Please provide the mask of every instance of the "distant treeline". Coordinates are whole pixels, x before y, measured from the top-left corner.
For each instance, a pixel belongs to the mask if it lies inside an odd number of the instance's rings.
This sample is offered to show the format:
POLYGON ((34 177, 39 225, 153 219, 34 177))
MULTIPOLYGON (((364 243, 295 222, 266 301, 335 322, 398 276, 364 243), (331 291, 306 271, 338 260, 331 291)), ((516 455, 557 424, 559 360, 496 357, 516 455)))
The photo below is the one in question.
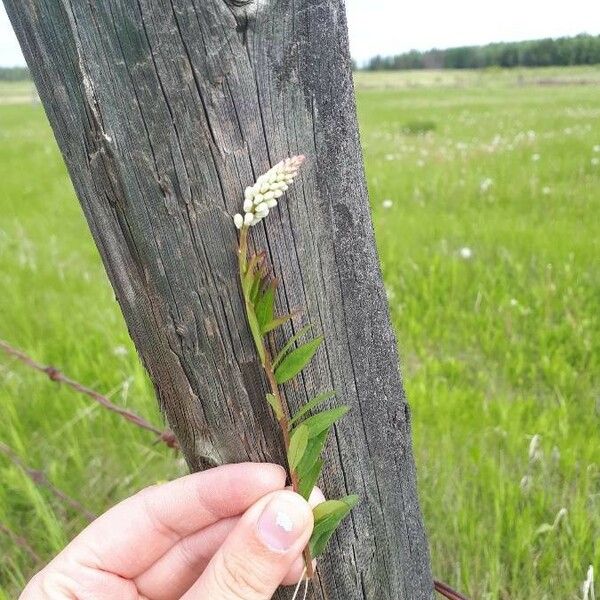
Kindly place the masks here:
POLYGON ((27 67, 0 67, 0 81, 18 81, 27 80, 31 79, 29 71, 27 67))
POLYGON ((433 49, 425 51, 413 50, 409 52, 389 57, 376 56, 368 62, 366 69, 371 70, 445 69, 474 69, 490 67, 527 67, 600 64, 600 36, 582 34, 574 37, 550 38, 530 41, 493 43, 481 46, 468 46, 445 49, 433 49))

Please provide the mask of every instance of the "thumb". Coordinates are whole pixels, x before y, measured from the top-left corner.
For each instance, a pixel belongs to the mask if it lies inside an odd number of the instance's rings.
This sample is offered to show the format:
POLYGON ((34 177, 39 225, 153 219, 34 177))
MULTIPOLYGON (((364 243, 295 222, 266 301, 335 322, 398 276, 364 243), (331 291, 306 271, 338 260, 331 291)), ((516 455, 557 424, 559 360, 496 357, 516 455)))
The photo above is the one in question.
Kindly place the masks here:
POLYGON ((183 597, 182 600, 269 600, 307 544, 313 528, 313 516, 309 504, 300 496, 294 492, 282 490, 263 497, 246 512, 214 556, 202 575, 183 597))

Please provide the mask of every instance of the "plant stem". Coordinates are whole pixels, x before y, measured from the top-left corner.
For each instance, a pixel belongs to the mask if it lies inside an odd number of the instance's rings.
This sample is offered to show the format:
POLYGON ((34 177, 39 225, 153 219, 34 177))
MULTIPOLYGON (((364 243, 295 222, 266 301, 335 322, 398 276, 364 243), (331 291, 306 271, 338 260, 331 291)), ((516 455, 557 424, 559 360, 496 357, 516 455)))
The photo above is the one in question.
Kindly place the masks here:
MULTIPOLYGON (((256 344, 262 344, 257 348, 259 355, 264 356, 262 364, 272 394, 276 400, 280 416, 278 420, 284 443, 286 454, 286 461, 290 443, 290 417, 287 405, 276 381, 272 358, 269 349, 265 343, 265 338, 261 337, 259 342, 255 339, 256 344)), ((238 255, 240 280, 242 287, 248 264, 247 254, 248 250, 248 227, 244 226, 240 232, 238 255)), ((305 546, 303 553, 306 569, 306 575, 308 579, 313 578, 314 570, 309 546, 305 546)), ((291 469, 288 462, 288 471, 293 491, 298 493, 299 483, 295 470, 291 469)), ((254 312, 254 307, 250 298, 244 292, 245 308, 248 316, 249 311, 254 312)))

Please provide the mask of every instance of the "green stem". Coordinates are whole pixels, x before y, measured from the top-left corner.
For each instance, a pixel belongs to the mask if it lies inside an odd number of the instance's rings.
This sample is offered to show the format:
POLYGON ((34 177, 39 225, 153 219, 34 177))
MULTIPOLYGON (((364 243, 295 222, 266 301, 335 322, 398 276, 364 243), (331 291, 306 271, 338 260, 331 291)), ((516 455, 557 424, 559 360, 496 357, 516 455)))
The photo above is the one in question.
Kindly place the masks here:
MULTIPOLYGON (((287 405, 276 381, 272 358, 263 336, 259 339, 254 338, 258 353, 263 358, 262 365, 272 393, 276 400, 281 416, 278 420, 283 439, 287 458, 290 442, 290 417, 287 405)), ((248 264, 248 226, 243 226, 240 232, 238 255, 240 282, 244 290, 244 278, 247 272, 248 264)), ((307 578, 312 578, 314 574, 310 550, 307 545, 303 552, 307 578)), ((293 491, 298 492, 299 484, 297 474, 288 464, 288 471, 293 491)), ((247 318, 250 319, 250 312, 254 313, 255 309, 250 296, 243 290, 247 318)))

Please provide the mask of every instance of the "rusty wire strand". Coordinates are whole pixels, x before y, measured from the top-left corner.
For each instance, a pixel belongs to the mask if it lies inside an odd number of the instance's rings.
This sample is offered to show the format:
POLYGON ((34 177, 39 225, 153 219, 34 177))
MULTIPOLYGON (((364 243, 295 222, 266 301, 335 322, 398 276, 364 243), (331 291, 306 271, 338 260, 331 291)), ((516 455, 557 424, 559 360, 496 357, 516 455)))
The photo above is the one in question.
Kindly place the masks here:
POLYGON ((20 456, 8 445, 0 440, 0 452, 5 456, 27 476, 36 485, 44 487, 59 500, 69 506, 77 512, 83 515, 89 521, 95 520, 96 515, 90 511, 78 501, 74 499, 58 488, 51 482, 43 471, 32 468, 26 464, 20 456))
POLYGON ((174 433, 168 429, 161 430, 142 417, 129 410, 116 405, 104 395, 72 379, 53 366, 44 365, 36 361, 22 351, 12 346, 0 338, 0 347, 5 353, 31 368, 45 374, 53 381, 64 384, 76 391, 92 399, 106 409, 119 415, 123 418, 139 427, 152 432, 159 441, 174 449, 178 449, 179 445, 174 433))
POLYGON ((0 532, 7 536, 12 542, 26 552, 31 559, 36 563, 40 563, 42 559, 36 552, 26 539, 16 533, 9 527, 4 523, 0 522, 0 532))
POLYGON ((440 594, 449 600, 469 600, 464 596, 451 588, 451 587, 444 583, 436 580, 434 583, 435 590, 440 594))

